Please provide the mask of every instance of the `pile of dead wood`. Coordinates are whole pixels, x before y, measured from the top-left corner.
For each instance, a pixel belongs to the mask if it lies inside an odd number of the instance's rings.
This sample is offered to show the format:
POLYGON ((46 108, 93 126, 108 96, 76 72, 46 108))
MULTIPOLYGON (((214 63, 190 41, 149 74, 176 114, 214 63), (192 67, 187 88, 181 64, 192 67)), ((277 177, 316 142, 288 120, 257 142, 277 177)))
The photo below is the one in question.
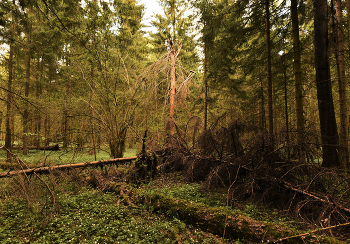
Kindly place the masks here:
MULTIPOLYGON (((186 179, 193 182, 199 181, 204 183, 204 187, 208 190, 215 188, 226 188, 228 193, 228 202, 233 205, 242 200, 252 201, 273 207, 283 211, 287 214, 305 222, 321 227, 325 227, 350 222, 350 178, 348 172, 341 169, 330 169, 321 167, 318 161, 314 160, 317 156, 318 144, 303 145, 307 155, 305 164, 293 159, 293 152, 298 145, 288 147, 283 140, 283 135, 272 140, 269 136, 259 131, 256 127, 235 122, 226 128, 222 126, 218 129, 210 129, 203 133, 197 143, 196 150, 182 145, 175 148, 166 148, 157 152, 160 159, 159 171, 164 172, 181 171, 186 179)), ((311 138, 309 142, 314 142, 311 138)))

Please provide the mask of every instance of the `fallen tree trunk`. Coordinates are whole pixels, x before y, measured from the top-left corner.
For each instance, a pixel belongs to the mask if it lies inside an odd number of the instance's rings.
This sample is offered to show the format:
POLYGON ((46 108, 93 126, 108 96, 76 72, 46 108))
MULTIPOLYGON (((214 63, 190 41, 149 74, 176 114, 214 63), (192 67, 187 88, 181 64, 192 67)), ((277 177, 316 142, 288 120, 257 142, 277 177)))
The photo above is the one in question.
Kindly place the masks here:
POLYGON ((35 173, 40 174, 46 174, 52 171, 59 170, 64 170, 68 169, 81 168, 93 166, 99 166, 111 164, 115 164, 121 162, 130 162, 138 158, 135 155, 134 157, 120 158, 105 160, 100 161, 88 162, 73 164, 63 165, 48 167, 44 167, 32 169, 27 169, 5 173, 0 173, 0 178, 11 177, 16 175, 23 174, 30 175, 35 173))
MULTIPOLYGON (((59 145, 60 144, 55 144, 57 145, 47 146, 43 146, 38 148, 37 146, 28 146, 27 149, 30 150, 38 150, 53 151, 58 151, 60 150, 59 145)), ((13 147, 13 149, 23 150, 22 149, 24 148, 22 147, 13 147)))
MULTIPOLYGON (((233 239, 241 239, 248 240, 254 243, 262 243, 264 232, 267 232, 265 224, 261 222, 235 212, 236 211, 219 209, 202 204, 198 204, 198 203, 164 195, 159 192, 153 192, 150 194, 142 189, 133 196, 136 203, 146 206, 154 212, 169 214, 169 217, 174 218, 174 216, 188 224, 199 227, 212 233, 218 235, 233 239)), ((265 236, 270 238, 270 232, 265 236)), ((282 228, 278 231, 282 232, 284 229, 282 228)))
POLYGON ((60 149, 58 144, 51 146, 45 146, 39 147, 33 146, 27 148, 30 150, 38 150, 53 151, 59 151, 60 149))

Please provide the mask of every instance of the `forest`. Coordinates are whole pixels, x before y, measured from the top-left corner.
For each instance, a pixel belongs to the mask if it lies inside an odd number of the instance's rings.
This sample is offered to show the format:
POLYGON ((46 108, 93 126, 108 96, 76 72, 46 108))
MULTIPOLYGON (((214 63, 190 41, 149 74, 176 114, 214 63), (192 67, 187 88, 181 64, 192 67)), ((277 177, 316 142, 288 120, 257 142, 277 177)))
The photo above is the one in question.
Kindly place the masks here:
POLYGON ((350 239, 350 179, 348 85, 350 69, 350 0, 158 0, 163 12, 153 14, 149 23, 145 24, 145 10, 152 7, 134 0, 1 0, 0 8, 0 243, 160 243, 225 243, 348 243, 350 239))

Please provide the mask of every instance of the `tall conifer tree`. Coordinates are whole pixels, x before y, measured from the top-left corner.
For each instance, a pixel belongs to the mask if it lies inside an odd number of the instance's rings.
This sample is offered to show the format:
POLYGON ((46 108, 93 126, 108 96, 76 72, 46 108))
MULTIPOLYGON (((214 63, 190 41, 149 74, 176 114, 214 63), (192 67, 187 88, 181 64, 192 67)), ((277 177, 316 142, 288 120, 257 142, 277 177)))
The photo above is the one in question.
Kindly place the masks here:
POLYGON ((302 79, 301 56, 301 51, 299 33, 298 7, 298 0, 291 0, 291 9, 292 29, 293 43, 294 65, 295 89, 296 108, 297 124, 297 134, 299 153, 299 160, 304 163, 305 159, 305 153, 303 147, 304 141, 305 125, 303 99, 303 93, 302 88, 303 84, 302 79))
POLYGON ((338 138, 337 127, 334 110, 330 72, 328 45, 328 21, 327 0, 314 1, 314 6, 315 14, 314 12, 315 48, 315 60, 316 76, 317 94, 319 113, 320 126, 323 152, 323 161, 322 166, 327 167, 335 167, 340 166, 340 163, 338 149, 338 138))
POLYGON ((346 83, 345 66, 345 56, 344 43, 343 24, 342 5, 341 0, 336 0, 336 11, 337 23, 336 27, 337 31, 333 35, 337 35, 336 52, 337 71, 338 79, 339 94, 340 116, 340 135, 339 139, 340 145, 342 163, 347 167, 349 166, 348 135, 348 123, 347 102, 346 87, 347 81, 346 83))

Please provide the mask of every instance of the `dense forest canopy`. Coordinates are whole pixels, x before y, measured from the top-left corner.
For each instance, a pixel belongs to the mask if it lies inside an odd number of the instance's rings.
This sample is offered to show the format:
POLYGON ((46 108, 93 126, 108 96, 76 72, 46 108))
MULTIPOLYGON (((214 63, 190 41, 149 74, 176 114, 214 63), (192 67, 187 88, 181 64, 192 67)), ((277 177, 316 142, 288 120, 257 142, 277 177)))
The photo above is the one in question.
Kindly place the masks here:
POLYGON ((87 0, 83 1, 27 0, 3 0, 0 4, 0 39, 2 46, 0 65, 0 140, 7 151, 7 160, 11 162, 11 149, 15 146, 20 146, 26 155, 29 146, 41 147, 59 143, 62 147, 89 147, 89 153, 95 154, 97 148, 108 147, 111 157, 115 158, 122 157, 125 147, 136 147, 140 143, 146 130, 154 148, 173 143, 172 138, 178 136, 194 147, 197 130, 209 130, 220 123, 225 124, 237 121, 255 126, 260 133, 265 134, 276 148, 282 144, 288 147, 288 156, 304 162, 320 154, 319 162, 326 167, 349 167, 348 137, 349 123, 348 98, 349 46, 349 24, 348 13, 350 2, 338 0, 290 0, 286 1, 268 0, 263 1, 251 0, 232 1, 226 0, 159 0, 163 12, 153 16, 150 23, 155 31, 147 33, 144 29, 143 19, 146 7, 135 0, 87 0))

